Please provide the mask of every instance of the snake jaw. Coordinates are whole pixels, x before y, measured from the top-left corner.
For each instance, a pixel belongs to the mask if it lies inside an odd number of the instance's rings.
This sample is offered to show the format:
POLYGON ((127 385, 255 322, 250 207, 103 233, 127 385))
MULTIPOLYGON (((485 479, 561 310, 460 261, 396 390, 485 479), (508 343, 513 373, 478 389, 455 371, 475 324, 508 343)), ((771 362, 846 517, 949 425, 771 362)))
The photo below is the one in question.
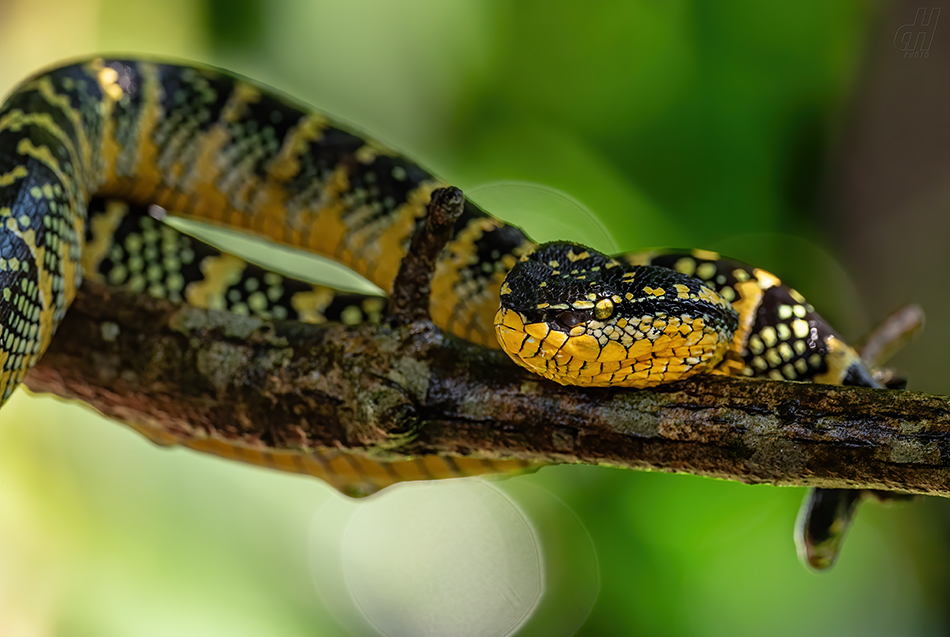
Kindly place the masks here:
POLYGON ((518 312, 501 307, 495 315, 496 335, 501 346, 517 364, 534 373, 564 385, 599 387, 611 386, 645 388, 710 372, 721 359, 728 346, 728 339, 708 327, 693 331, 691 336, 672 337, 663 333, 652 341, 648 336, 633 340, 626 346, 619 340, 608 340, 603 344, 585 329, 584 333, 572 336, 541 323, 524 324, 524 318, 518 312), (690 353, 696 356, 683 356, 690 353))
POLYGON ((498 342, 516 363, 539 375, 564 385, 596 386, 649 387, 711 371, 721 361, 730 344, 737 325, 736 312, 726 300, 698 281, 663 268, 625 267, 604 254, 573 244, 547 244, 514 267, 506 280, 499 309, 494 318, 498 342))

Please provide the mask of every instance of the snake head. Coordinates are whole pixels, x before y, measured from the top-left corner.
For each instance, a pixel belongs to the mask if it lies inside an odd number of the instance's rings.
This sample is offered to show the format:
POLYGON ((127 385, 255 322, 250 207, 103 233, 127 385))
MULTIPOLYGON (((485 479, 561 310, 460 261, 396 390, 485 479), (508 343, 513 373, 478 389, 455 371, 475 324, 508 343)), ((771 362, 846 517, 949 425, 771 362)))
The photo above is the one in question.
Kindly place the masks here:
POLYGON ((540 375, 565 385, 648 387, 711 371, 729 348, 738 323, 738 315, 732 305, 699 280, 666 268, 651 266, 631 266, 579 244, 559 242, 544 244, 513 267, 501 288, 501 304, 494 321, 498 342, 516 363, 540 375))

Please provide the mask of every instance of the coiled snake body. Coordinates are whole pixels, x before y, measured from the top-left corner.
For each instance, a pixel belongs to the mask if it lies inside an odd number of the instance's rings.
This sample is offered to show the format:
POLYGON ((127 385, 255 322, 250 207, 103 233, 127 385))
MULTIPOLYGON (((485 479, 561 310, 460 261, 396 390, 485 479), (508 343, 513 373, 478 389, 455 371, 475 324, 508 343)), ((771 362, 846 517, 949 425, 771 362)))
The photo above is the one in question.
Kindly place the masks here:
MULTIPOLYGON (((152 204, 176 214, 242 230, 276 242, 337 259, 387 291, 433 191, 445 184, 402 156, 254 83, 217 70, 144 61, 95 58, 50 70, 23 82, 0 109, 0 390, 5 401, 47 346, 84 276, 179 302, 276 319, 359 322, 379 318, 382 298, 343 294, 266 271, 181 234, 148 215, 152 204)), ((467 203, 451 240, 438 261, 432 288, 431 317, 444 330, 489 347, 501 344, 521 365, 563 383, 643 387, 703 372, 844 384, 875 385, 857 356, 800 295, 766 272, 701 251, 667 251, 609 257, 570 243, 538 247, 521 232, 467 203)), ((524 462, 430 457, 383 464, 328 448, 285 452, 247 448, 220 438, 169 439, 168 434, 141 429, 157 443, 174 443, 256 464, 318 476, 349 493, 367 494, 397 481, 512 471, 527 468, 524 462)))

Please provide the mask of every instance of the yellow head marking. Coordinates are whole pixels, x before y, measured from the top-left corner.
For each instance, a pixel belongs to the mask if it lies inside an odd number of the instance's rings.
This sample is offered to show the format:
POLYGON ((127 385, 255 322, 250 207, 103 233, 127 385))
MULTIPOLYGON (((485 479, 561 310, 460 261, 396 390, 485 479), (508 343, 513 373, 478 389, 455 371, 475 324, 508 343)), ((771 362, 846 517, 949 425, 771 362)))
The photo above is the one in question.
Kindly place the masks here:
POLYGON ((688 287, 682 284, 676 284, 673 286, 677 293, 677 298, 682 299, 690 299, 690 292, 688 287))
POLYGON ((586 250, 581 252, 577 254, 571 249, 567 254, 567 258, 572 262, 580 261, 586 259, 590 258, 590 253, 586 250))

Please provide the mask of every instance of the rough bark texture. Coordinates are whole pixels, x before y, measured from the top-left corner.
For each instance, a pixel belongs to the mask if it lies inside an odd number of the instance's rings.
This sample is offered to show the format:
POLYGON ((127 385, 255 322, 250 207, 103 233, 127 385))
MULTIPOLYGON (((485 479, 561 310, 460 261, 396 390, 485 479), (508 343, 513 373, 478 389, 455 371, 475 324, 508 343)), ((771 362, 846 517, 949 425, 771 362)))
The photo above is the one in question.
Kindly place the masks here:
POLYGON ((42 361, 27 377, 30 389, 82 401, 108 416, 125 422, 154 424, 181 435, 213 431, 283 449, 325 445, 385 451, 393 456, 439 453, 521 458, 542 462, 587 463, 699 474, 756 483, 871 488, 950 496, 950 398, 920 393, 709 377, 641 391, 563 387, 535 377, 510 362, 504 354, 449 337, 424 320, 401 326, 320 326, 267 322, 127 295, 105 285, 86 284, 42 361))

